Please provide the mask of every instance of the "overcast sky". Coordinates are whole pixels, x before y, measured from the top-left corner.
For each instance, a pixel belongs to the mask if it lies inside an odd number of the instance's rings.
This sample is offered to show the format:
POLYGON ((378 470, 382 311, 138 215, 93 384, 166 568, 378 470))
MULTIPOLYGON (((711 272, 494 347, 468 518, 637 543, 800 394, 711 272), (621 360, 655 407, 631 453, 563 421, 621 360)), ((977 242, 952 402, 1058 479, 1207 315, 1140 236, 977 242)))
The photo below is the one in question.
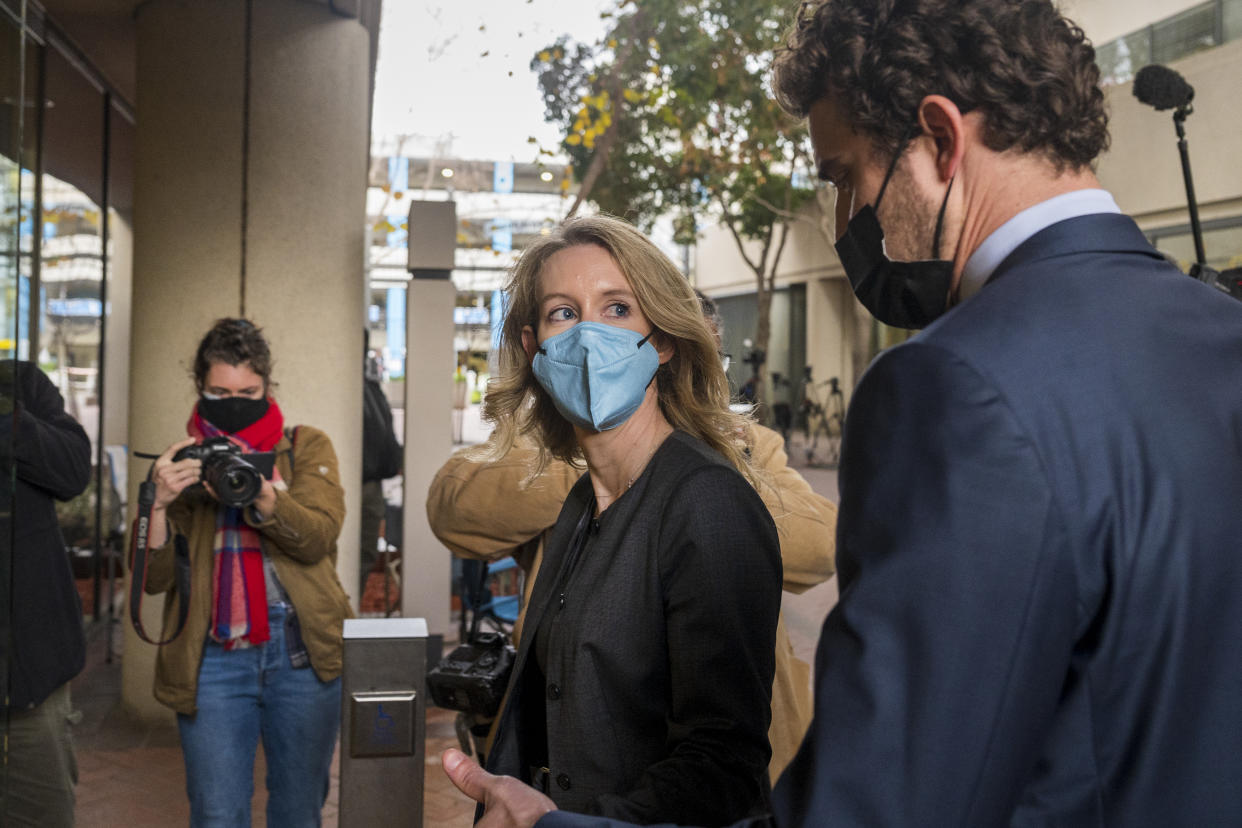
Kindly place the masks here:
POLYGON ((385 3, 382 11, 372 131, 375 150, 382 155, 393 151, 397 136, 408 136, 403 155, 434 155, 467 159, 533 161, 537 149, 526 140, 533 135, 550 149, 558 143, 557 131, 543 121, 543 106, 534 73, 528 67, 534 53, 567 32, 577 40, 596 41, 605 31, 599 12, 613 6, 612 0, 399 0, 385 3))

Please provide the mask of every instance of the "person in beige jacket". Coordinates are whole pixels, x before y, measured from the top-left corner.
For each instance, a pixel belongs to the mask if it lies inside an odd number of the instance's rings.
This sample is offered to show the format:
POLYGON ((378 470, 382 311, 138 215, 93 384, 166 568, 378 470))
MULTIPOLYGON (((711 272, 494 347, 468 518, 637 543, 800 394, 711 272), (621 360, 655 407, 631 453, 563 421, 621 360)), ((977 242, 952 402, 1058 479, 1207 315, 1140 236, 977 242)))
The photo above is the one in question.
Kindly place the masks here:
MULTIPOLYGON (((528 481, 538 451, 531 445, 517 445, 499 461, 481 462, 469 448, 457 453, 439 470, 429 489, 426 507, 432 531, 456 556, 490 561, 512 555, 526 573, 524 609, 542 558, 544 534, 556 521, 566 497, 583 470, 561 461, 552 461, 541 476, 528 481)), ((771 429, 752 423, 747 441, 752 466, 767 476, 758 490, 776 525, 780 542, 784 590, 797 594, 829 578, 834 572, 836 505, 813 490, 804 478, 789 466, 782 436, 771 429)), ((782 617, 776 635, 776 664, 769 735, 772 751, 768 774, 773 783, 793 757, 810 723, 812 712, 810 665, 795 657, 782 617)), ((705 316, 720 331, 720 323, 712 301, 700 294, 705 316)), ((518 618, 513 637, 520 640, 522 617, 518 618)))

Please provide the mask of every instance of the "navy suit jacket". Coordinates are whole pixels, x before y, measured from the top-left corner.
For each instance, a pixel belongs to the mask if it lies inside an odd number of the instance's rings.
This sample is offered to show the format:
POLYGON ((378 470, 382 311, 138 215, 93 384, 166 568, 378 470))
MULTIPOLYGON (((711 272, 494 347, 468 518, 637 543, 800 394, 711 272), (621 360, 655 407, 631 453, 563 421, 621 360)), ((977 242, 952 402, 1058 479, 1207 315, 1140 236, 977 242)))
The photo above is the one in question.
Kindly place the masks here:
MULTIPOLYGON (((841 598, 824 625, 817 655, 815 719, 800 752, 774 789, 772 822, 781 826, 1194 826, 1242 824, 1242 360, 1242 304, 1180 273, 1151 248, 1130 218, 1097 214, 1060 222, 1033 236, 1010 255, 983 290, 908 342, 882 354, 864 376, 850 405, 843 444, 837 548, 841 598)), ((588 825, 549 814, 539 826, 588 825)))

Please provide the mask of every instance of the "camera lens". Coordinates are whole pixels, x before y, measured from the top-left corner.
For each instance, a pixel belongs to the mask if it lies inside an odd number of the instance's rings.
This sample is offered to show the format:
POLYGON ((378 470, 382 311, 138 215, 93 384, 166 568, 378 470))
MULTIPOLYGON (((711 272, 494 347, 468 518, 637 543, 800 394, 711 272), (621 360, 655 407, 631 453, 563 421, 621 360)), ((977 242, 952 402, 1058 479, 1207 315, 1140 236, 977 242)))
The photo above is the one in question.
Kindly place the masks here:
POLYGON ((205 459, 202 474, 203 479, 210 484, 223 505, 239 508, 247 506, 255 500, 261 491, 262 477, 257 469, 236 455, 226 454, 215 454, 205 459))

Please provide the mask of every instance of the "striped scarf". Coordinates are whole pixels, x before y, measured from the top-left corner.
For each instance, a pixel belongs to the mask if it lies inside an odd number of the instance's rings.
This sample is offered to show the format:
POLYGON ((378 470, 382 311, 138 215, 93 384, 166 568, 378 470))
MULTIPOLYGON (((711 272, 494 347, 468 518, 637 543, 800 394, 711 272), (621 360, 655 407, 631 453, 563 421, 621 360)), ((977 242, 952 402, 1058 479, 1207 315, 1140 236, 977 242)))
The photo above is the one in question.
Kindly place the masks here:
MULTIPOLYGON (((209 633, 213 640, 223 643, 226 649, 240 649, 269 641, 266 586, 260 533, 245 522, 243 509, 219 506, 216 511, 216 529, 213 541, 213 587, 211 619, 209 633)), ((225 433, 200 415, 196 406, 187 425, 187 433, 201 441, 209 437, 224 436, 247 452, 272 450, 283 434, 283 416, 275 401, 269 398, 269 408, 262 418, 236 433, 225 433)), ((279 472, 273 469, 273 481, 280 480, 279 472)))

